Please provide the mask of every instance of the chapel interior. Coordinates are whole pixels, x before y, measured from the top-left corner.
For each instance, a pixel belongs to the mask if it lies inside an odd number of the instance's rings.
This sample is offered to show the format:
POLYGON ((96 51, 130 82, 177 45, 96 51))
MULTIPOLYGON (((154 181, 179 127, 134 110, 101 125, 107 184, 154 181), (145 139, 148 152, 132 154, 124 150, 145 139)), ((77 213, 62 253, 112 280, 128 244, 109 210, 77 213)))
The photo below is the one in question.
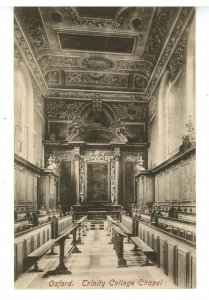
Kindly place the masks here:
POLYGON ((17 288, 56 287, 56 278, 62 278, 59 288, 70 287, 69 278, 73 277, 74 285, 85 288, 95 287, 118 288, 130 286, 136 288, 196 288, 196 211, 195 186, 195 9, 191 7, 15 7, 14 12, 14 148, 14 245, 14 279, 17 288), (81 273, 89 276, 84 283, 81 273))

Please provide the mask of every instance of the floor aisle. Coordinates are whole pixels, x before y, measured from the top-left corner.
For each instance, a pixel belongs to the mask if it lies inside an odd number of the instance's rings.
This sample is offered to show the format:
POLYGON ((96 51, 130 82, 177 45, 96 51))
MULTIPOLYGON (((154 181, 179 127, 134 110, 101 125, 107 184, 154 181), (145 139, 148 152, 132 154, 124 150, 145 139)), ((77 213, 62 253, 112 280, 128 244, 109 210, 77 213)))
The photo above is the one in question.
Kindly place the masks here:
MULTIPOLYGON (((111 288, 174 288, 176 287, 167 276, 163 274, 162 270, 155 266, 147 266, 141 267, 139 264, 144 258, 139 251, 135 252, 132 251, 134 245, 126 243, 124 245, 124 254, 128 267, 126 268, 117 268, 117 257, 112 244, 109 244, 110 238, 105 230, 89 230, 86 237, 82 237, 82 244, 78 245, 78 246, 82 253, 75 253, 70 256, 66 262, 66 265, 73 275, 60 275, 43 278, 47 271, 54 270, 58 264, 59 260, 59 256, 52 256, 46 255, 40 259, 39 264, 40 268, 44 269, 45 273, 26 273, 19 278, 15 283, 15 288, 27 288, 31 289, 44 288, 111 288)), ((66 241, 66 252, 71 246, 72 238, 66 241)), ((56 247, 56 251, 57 253, 60 247, 56 247)))

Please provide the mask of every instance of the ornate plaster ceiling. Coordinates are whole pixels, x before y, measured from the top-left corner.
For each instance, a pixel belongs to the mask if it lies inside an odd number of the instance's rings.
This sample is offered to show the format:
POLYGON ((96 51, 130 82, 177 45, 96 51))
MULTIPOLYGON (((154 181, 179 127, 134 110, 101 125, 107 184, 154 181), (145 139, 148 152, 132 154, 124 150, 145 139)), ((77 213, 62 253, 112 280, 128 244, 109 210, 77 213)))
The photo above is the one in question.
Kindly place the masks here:
POLYGON ((188 20, 192 12, 192 8, 163 7, 42 7, 19 7, 15 9, 16 21, 16 39, 20 39, 20 31, 25 37, 30 48, 42 80, 45 87, 45 96, 52 97, 71 97, 73 91, 75 98, 82 98, 82 92, 85 91, 84 96, 88 98, 89 93, 99 92, 105 97, 107 93, 114 98, 120 93, 119 100, 146 100, 150 95, 162 68, 158 70, 157 77, 155 74, 157 65, 169 41, 169 37, 174 33, 170 47, 167 51, 168 55, 188 20))
POLYGON ((147 141, 147 122, 156 109, 156 102, 160 79, 166 70, 169 72, 171 80, 176 76, 182 66, 186 45, 187 30, 193 16, 194 8, 185 7, 56 7, 16 7, 15 12, 14 32, 15 36, 15 63, 19 60, 20 56, 25 58, 33 76, 35 96, 48 121, 48 126, 45 140, 59 142, 73 142, 77 141, 100 142, 100 137, 107 143, 115 142, 124 144, 129 143, 142 143, 147 141), (95 105, 100 105, 101 112, 95 116, 95 105), (40 94, 44 95, 45 103, 41 107, 40 94), (85 113, 85 107, 89 108, 85 113), (112 137, 108 140, 108 134, 112 137))

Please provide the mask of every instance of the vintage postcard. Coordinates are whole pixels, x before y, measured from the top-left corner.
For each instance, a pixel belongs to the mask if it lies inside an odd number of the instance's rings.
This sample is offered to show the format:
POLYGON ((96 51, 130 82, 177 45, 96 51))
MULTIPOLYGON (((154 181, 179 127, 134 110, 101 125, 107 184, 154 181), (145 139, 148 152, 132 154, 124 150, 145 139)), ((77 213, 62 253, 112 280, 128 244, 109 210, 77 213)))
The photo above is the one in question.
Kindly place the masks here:
POLYGON ((150 7, 145 6, 128 7, 64 6, 33 7, 19 6, 14 8, 14 153, 14 289, 196 289, 196 156, 195 83, 196 7, 170 7, 162 6, 150 7))

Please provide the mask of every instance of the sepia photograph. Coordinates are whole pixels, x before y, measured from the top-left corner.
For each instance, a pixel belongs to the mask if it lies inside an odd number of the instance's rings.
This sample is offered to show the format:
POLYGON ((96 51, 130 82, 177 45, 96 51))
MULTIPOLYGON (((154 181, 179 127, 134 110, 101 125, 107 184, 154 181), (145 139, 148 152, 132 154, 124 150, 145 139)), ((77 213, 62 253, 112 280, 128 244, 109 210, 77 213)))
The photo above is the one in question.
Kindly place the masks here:
POLYGON ((19 6, 13 8, 14 26, 14 232, 14 289, 196 289, 196 107, 196 8, 191 6, 155 6, 103 6, 19 6))

